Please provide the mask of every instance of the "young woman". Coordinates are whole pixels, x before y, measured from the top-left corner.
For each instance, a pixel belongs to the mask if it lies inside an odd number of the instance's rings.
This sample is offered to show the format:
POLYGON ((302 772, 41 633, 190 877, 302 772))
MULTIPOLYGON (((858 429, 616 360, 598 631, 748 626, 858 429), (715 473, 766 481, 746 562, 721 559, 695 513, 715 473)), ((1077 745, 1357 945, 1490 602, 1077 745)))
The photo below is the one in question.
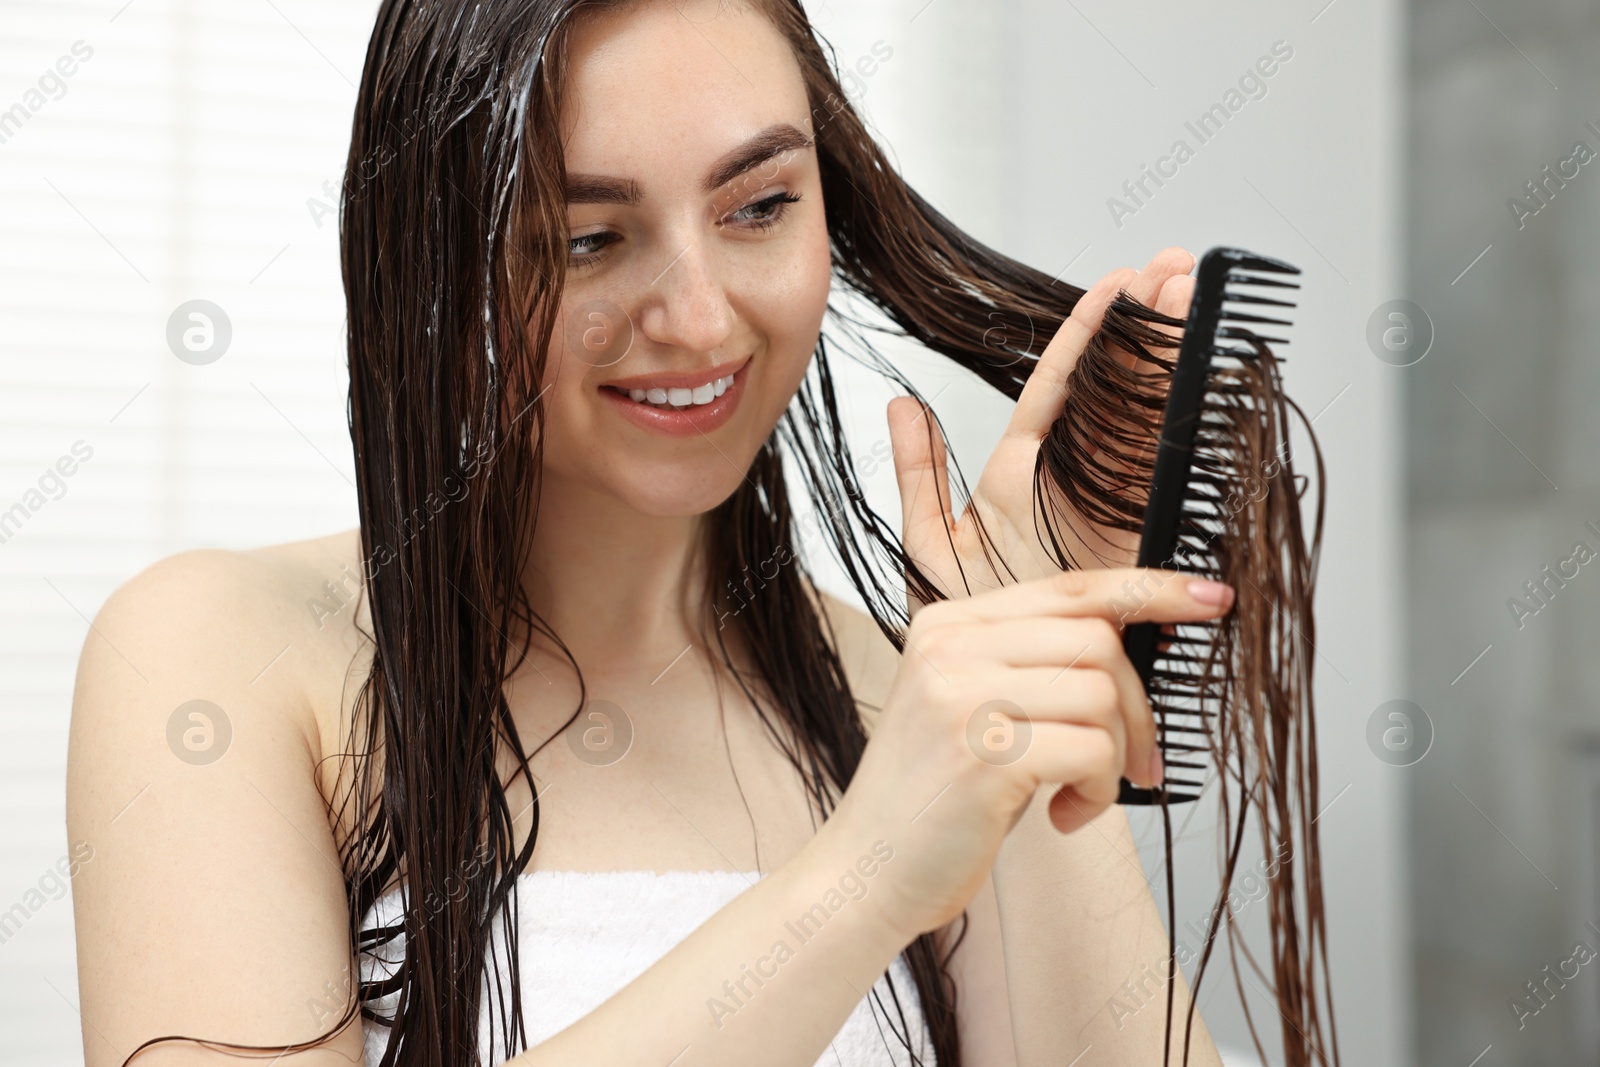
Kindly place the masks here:
MULTIPOLYGON (((232 1063, 251 1045, 281 1049, 284 1063, 593 1065, 1160 1064, 1168 942, 1115 796, 1121 776, 1146 786, 1162 776, 1150 710, 1118 639, 1121 623, 1200 621, 1226 612, 1232 591, 1165 571, 1059 569, 1035 532, 1033 478, 1039 443, 1063 408, 1063 382, 1117 291, 1181 317, 1193 259, 1176 248, 1079 291, 968 239, 900 182, 847 103, 796 2, 387 1, 381 6, 357 106, 342 225, 361 530, 252 552, 185 552, 119 588, 94 621, 79 668, 69 759, 68 831, 94 850, 74 881, 84 1043, 89 1066, 232 1063), (903 554, 863 508, 836 422, 820 329, 835 274, 926 344, 1019 398, 1013 417, 960 518, 954 516, 942 441, 927 410, 901 397, 886 412, 903 507, 903 554), (813 589, 798 554, 818 534, 834 541, 873 615, 813 589), (807 535, 791 519, 781 441, 824 508, 807 535), (995 317, 1050 325, 1043 352, 994 345, 995 317), (852 514, 890 556, 864 551, 850 534, 852 514), (898 566, 887 607, 874 561, 898 566), (1149 593, 1127 614, 1126 582, 1149 593)), ((1203 1024, 1195 1025, 1189 1063, 1218 1063, 1203 1024)), ((1103 559, 1131 560, 1125 537, 1103 559)))

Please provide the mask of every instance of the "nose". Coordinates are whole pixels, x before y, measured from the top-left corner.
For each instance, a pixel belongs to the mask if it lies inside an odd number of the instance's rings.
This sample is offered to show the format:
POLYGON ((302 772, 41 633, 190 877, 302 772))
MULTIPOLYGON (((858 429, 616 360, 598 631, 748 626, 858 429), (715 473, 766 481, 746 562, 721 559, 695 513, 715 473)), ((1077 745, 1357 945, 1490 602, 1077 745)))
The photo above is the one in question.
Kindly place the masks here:
POLYGON ((649 287, 639 314, 639 328, 644 335, 659 344, 700 352, 713 351, 724 343, 732 332, 735 316, 716 270, 701 243, 690 243, 672 260, 664 266, 649 287))

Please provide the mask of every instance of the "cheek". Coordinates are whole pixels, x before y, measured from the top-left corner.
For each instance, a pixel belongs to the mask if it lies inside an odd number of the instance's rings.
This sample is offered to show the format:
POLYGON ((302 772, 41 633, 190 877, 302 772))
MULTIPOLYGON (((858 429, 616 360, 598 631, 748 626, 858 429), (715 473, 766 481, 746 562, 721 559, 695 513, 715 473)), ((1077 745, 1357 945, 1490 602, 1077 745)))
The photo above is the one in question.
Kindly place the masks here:
POLYGON ((599 367, 606 374, 617 374, 616 365, 636 348, 633 321, 627 312, 611 300, 570 290, 564 295, 546 350, 539 388, 552 390, 546 399, 554 398, 564 391, 571 393, 580 390, 586 378, 599 367))
POLYGON ((571 350, 562 326, 567 321, 563 313, 548 344, 544 366, 538 386, 540 401, 546 420, 542 431, 545 468, 552 472, 572 473, 574 459, 582 454, 575 442, 586 434, 593 434, 592 422, 596 414, 584 395, 585 378, 591 366, 571 350))
POLYGON ((760 324, 769 344, 768 355, 771 380, 792 394, 804 376, 817 342, 830 291, 831 277, 830 245, 826 228, 819 223, 800 236, 780 263, 763 275, 760 290, 750 294, 748 305, 752 316, 760 324))

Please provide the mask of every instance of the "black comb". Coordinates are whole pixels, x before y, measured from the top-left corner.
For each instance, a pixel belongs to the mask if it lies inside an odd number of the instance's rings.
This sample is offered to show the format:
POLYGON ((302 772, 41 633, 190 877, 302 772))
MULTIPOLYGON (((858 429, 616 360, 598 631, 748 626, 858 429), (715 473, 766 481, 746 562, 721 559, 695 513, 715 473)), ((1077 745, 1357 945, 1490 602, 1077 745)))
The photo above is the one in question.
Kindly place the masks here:
MULTIPOLYGON (((1199 263, 1193 297, 1171 380, 1143 521, 1137 566, 1176 570, 1224 581, 1215 547, 1223 529, 1228 493, 1236 491, 1246 475, 1220 421, 1206 419, 1208 409, 1250 403, 1248 392, 1234 385, 1247 362, 1275 358, 1266 346, 1287 344, 1288 320, 1278 316, 1297 305, 1287 297, 1299 284, 1271 275, 1299 275, 1298 267, 1236 248, 1218 247, 1207 251, 1199 263)), ((1206 781, 1212 724, 1220 712, 1219 695, 1208 682, 1215 639, 1224 619, 1176 625, 1163 650, 1162 624, 1146 622, 1126 626, 1123 647, 1142 680, 1154 714, 1165 767, 1164 783, 1146 790, 1122 780, 1118 803, 1142 805, 1196 801, 1206 781)))

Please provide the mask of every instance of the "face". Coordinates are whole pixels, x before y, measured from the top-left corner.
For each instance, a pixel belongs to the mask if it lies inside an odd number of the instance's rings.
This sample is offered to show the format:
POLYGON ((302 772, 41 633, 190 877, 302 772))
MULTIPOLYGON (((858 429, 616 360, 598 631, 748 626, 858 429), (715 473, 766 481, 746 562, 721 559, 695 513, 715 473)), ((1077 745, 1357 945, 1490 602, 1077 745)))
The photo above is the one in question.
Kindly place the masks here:
POLYGON ((825 312, 830 276, 829 248, 808 103, 797 62, 780 33, 759 13, 722 0, 643 4, 576 26, 571 42, 562 131, 568 179, 569 265, 560 318, 547 355, 545 377, 544 478, 547 489, 566 483, 609 494, 644 514, 667 516, 703 514, 732 494, 805 376, 825 312))

